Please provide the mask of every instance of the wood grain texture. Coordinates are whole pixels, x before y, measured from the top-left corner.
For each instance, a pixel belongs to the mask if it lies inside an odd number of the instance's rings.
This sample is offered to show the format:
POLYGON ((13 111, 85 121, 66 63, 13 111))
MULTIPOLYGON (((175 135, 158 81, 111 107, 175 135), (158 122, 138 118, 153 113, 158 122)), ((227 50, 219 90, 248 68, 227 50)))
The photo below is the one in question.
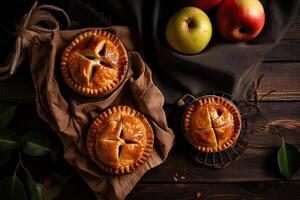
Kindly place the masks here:
POLYGON ((300 50, 299 52, 300 46, 300 40, 298 39, 289 40, 283 39, 285 40, 281 40, 277 46, 276 46, 266 55, 264 60, 267 62, 282 61, 288 62, 295 61, 299 61, 300 59, 300 50))
MULTIPOLYGON (((205 183, 162 183, 158 185, 157 183, 143 183, 139 182, 126 198, 126 200, 144 200, 163 199, 167 200, 171 199, 182 200, 239 200, 251 200, 255 199, 260 200, 270 199, 275 200, 296 200, 300 195, 300 181, 295 181, 291 183, 283 182, 253 182, 223 183, 219 184, 205 183)), ((63 189, 60 195, 56 200, 64 200, 72 197, 72 200, 92 200, 96 199, 91 190, 79 175, 74 175, 63 189)))
MULTIPOLYGON (((231 182, 254 181, 265 181, 284 180, 276 167, 276 153, 281 144, 280 138, 272 131, 263 131, 266 125, 273 121, 286 119, 300 121, 300 102, 260 102, 261 114, 253 115, 254 123, 256 124, 254 133, 251 135, 249 147, 239 160, 224 169, 212 169, 204 167, 196 163, 187 156, 180 146, 176 144, 172 150, 165 163, 151 170, 141 179, 140 183, 165 183, 169 182, 178 183, 197 183, 201 182, 222 183, 231 182), (186 178, 184 179, 178 178, 177 182, 173 180, 176 173, 186 178)), ((17 115, 9 125, 19 133, 34 129, 41 129, 48 133, 50 128, 37 116, 34 103, 22 103, 17 109, 17 115)), ((300 127, 292 130, 279 129, 286 142, 290 143, 296 146, 300 149, 300 127)), ((294 178, 300 181, 300 170, 294 178)), ((175 134, 181 134, 179 131, 175 134)), ((55 133, 51 133, 57 137, 55 133)))
MULTIPOLYGON (((212 169, 201 166, 188 158, 177 145, 170 154, 167 161, 159 167, 153 169, 141 179, 141 183, 157 183, 161 182, 188 183, 217 183, 240 182, 265 181, 274 181, 285 180, 281 176, 276 166, 276 155, 278 148, 255 148, 250 146, 244 153, 241 158, 224 169, 212 169), (175 175, 179 173, 179 177, 184 176, 185 179, 178 178, 174 180, 175 175)), ((300 174, 299 172, 294 176, 294 180, 300 180, 300 174)))
POLYGON ((271 91, 275 91, 268 95, 263 98, 264 101, 291 101, 300 100, 300 62, 278 62, 274 63, 272 62, 270 63, 264 63, 260 66, 258 74, 260 75, 264 75, 258 90, 258 94, 259 98, 267 94, 271 91))
POLYGON ((287 62, 294 61, 299 61, 300 59, 300 50, 299 52, 300 46, 300 12, 298 12, 298 15, 294 22, 291 26, 286 34, 284 35, 282 39, 277 46, 272 49, 265 57, 265 61, 283 61, 287 62))
MULTIPOLYGON (((228 200, 243 199, 248 200, 253 199, 292 200, 299 199, 300 193, 300 170, 296 174, 292 183, 285 182, 276 166, 276 152, 281 144, 281 140, 273 129, 266 130, 267 125, 278 120, 293 120, 300 123, 300 12, 295 22, 283 39, 266 57, 259 70, 259 74, 264 74, 258 93, 259 98, 272 90, 277 90, 266 97, 260 102, 261 114, 253 117, 255 124, 255 131, 251 136, 248 148, 239 160, 224 169, 211 169, 199 165, 187 157, 179 145, 175 145, 165 163, 158 167, 147 172, 126 199, 130 200, 177 199, 187 200, 192 199, 228 200)), ((59 144, 57 135, 51 131, 48 125, 37 116, 34 101, 34 89, 28 67, 25 63, 20 69, 16 75, 7 81, 0 83, 0 101, 23 102, 17 109, 17 113, 9 126, 15 129, 17 133, 35 129, 43 130, 51 135, 53 143, 59 144)), ((57 199, 61 200, 70 199, 74 200, 91 199, 96 199, 89 187, 76 173, 63 189, 61 194, 57 199)), ((282 128, 278 129, 288 143, 294 144, 300 151, 300 128, 289 130, 282 128)), ((32 164, 32 160, 28 158, 24 160, 26 166, 32 170, 34 176, 39 176, 39 170, 34 170, 36 166, 32 164)), ((48 161, 39 162, 47 166, 48 161)), ((63 171, 70 171, 70 167, 66 167, 63 171)), ((58 167, 49 164, 48 168, 58 167)), ((6 170, 1 173, 8 173, 6 170)))
MULTIPOLYGON (((277 166, 276 153, 281 144, 281 140, 275 130, 265 131, 267 125, 278 120, 294 120, 299 123, 300 121, 300 102, 262 102, 260 105, 260 114, 253 115, 254 125, 254 132, 250 138, 250 143, 248 148, 239 160, 224 169, 210 169, 202 166, 189 159, 178 144, 171 152, 166 162, 162 165, 152 170, 143 177, 141 181, 148 182, 157 182, 155 176, 158 176, 161 181, 173 181, 173 176, 177 173, 186 177, 184 180, 178 180, 178 182, 229 182, 252 181, 260 181, 283 180, 276 166, 277 166)), ((292 144, 300 148, 300 128, 299 126, 294 129, 290 130, 283 128, 278 129, 287 142, 292 144)), ((300 170, 295 177, 296 181, 300 179, 300 170)), ((171 123, 179 123, 175 121, 171 123)), ((180 134, 180 132, 176 132, 176 134, 180 134)))
POLYGON ((128 196, 125 200, 137 200, 141 199, 146 200, 161 199, 192 200, 255 200, 292 200, 299 199, 300 193, 299 186, 300 188, 300 182, 290 183, 284 183, 256 182, 251 183, 238 183, 216 184, 199 183, 197 184, 160 184, 159 187, 155 184, 138 184, 134 189, 128 196))

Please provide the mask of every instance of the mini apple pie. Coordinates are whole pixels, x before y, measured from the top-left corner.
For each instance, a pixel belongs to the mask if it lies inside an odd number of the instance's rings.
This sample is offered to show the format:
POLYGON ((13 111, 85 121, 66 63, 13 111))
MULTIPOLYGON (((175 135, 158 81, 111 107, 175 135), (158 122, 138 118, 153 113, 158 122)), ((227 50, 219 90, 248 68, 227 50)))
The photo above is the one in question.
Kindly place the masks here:
POLYGON ((76 92, 82 95, 93 97, 99 97, 107 95, 113 92, 124 80, 128 69, 128 59, 126 50, 122 43, 115 35, 103 30, 91 30, 78 35, 64 51, 62 55, 61 64, 61 72, 67 84, 76 92))
POLYGON ((226 99, 222 97, 214 96, 205 96, 193 102, 187 109, 184 116, 184 121, 183 126, 184 130, 184 134, 186 138, 189 142, 191 144, 200 151, 205 152, 218 152, 224 150, 229 147, 233 145, 236 141, 239 135, 241 128, 241 117, 238 109, 233 103, 226 99))
POLYGON ((90 158, 100 167, 106 171, 113 174, 123 174, 132 172, 145 162, 149 157, 153 149, 154 137, 153 129, 144 115, 137 111, 127 106, 116 106, 107 109, 96 118, 90 127, 87 139, 87 147, 90 158))

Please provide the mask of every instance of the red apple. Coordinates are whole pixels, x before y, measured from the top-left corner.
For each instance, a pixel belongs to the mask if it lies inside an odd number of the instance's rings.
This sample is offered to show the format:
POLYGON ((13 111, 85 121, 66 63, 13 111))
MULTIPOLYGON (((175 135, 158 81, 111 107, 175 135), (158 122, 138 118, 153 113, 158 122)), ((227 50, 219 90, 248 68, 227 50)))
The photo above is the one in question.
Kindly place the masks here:
POLYGON ((186 0, 187 5, 192 6, 198 7, 199 8, 203 10, 209 10, 213 8, 222 2, 224 0, 186 0))
POLYGON ((248 41, 254 39, 262 31, 265 21, 265 14, 263 6, 259 0, 225 0, 217 10, 217 27, 220 34, 223 38, 233 41, 248 41))

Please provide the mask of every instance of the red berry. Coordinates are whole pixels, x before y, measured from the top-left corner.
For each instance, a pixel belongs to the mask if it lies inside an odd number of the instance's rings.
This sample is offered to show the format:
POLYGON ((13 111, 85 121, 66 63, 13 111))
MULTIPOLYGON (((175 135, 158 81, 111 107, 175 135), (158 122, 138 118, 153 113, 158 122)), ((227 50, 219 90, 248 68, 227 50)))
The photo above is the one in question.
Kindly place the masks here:
POLYGON ((44 182, 44 187, 47 191, 48 190, 52 187, 52 183, 50 179, 46 179, 44 182))

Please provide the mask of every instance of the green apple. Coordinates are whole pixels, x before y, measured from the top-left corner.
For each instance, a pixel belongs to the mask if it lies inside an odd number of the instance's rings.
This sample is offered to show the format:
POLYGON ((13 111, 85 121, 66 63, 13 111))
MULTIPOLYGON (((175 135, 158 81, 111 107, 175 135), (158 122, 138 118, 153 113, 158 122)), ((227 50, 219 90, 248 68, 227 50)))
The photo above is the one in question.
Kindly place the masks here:
POLYGON ((165 31, 167 41, 170 46, 179 52, 186 54, 196 54, 201 52, 207 46, 211 39, 212 33, 212 26, 211 22, 209 18, 202 10, 195 7, 185 7, 176 12, 169 20, 166 27, 166 33, 165 31))

